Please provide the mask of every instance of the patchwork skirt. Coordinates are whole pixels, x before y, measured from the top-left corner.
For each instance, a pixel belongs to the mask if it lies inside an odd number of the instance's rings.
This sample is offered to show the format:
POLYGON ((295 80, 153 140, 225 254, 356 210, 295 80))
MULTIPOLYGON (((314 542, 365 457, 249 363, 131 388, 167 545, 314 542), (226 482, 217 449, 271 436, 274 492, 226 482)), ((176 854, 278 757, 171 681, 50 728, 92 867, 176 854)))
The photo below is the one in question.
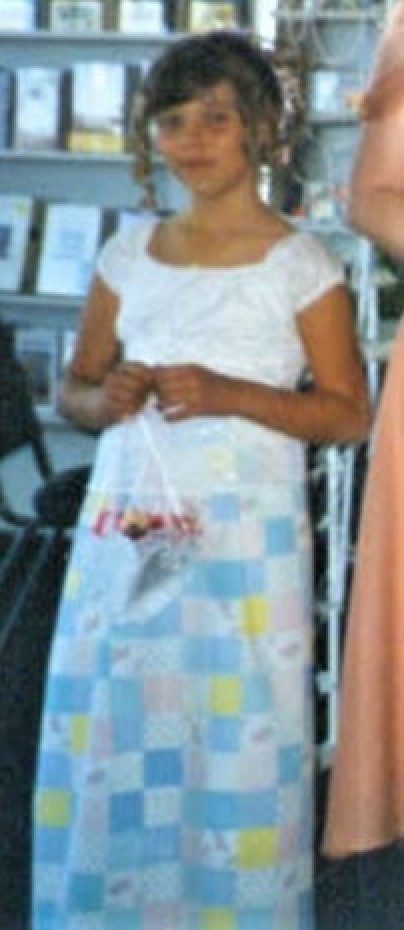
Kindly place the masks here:
POLYGON ((137 588, 132 579, 139 571, 139 541, 93 533, 99 503, 90 490, 68 566, 49 664, 42 721, 34 812, 32 930, 313 930, 312 883, 312 777, 311 538, 303 484, 285 484, 276 487, 214 493, 199 503, 203 524, 185 559, 163 560, 137 588))

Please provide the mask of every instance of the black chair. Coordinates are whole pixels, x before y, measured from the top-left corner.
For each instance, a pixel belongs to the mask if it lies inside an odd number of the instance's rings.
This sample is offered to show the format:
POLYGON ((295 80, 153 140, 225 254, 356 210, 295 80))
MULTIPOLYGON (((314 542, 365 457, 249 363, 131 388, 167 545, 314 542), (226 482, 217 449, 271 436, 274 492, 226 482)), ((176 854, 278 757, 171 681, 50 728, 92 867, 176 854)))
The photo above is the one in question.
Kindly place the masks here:
POLYGON ((0 653, 4 647, 30 596, 56 545, 70 533, 76 522, 85 492, 90 472, 90 465, 76 466, 57 472, 54 468, 47 448, 41 423, 36 413, 28 378, 24 368, 15 355, 13 326, 0 321, 0 513, 2 544, 0 558, 0 591, 5 589, 12 575, 17 573, 15 592, 0 625, 0 653), (4 471, 1 467, 8 456, 24 447, 30 451, 38 474, 38 487, 32 497, 32 513, 21 513, 15 508, 6 487, 4 471), (28 559, 25 555, 28 551, 32 553, 28 559), (23 572, 18 571, 23 564, 23 572))

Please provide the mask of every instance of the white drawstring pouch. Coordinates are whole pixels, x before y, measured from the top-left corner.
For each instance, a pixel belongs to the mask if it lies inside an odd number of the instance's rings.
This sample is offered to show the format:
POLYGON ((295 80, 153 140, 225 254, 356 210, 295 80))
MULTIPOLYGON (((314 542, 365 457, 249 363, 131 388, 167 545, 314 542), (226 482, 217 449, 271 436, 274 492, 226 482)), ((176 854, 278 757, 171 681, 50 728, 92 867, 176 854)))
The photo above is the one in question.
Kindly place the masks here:
POLYGON ((192 503, 183 500, 172 475, 168 474, 165 451, 168 447, 170 427, 155 407, 148 406, 139 414, 108 430, 102 439, 99 453, 90 485, 90 498, 93 502, 87 543, 95 560, 96 577, 91 595, 103 613, 108 612, 108 622, 122 624, 145 621, 171 601, 182 588, 189 572, 202 530, 199 516, 192 503))

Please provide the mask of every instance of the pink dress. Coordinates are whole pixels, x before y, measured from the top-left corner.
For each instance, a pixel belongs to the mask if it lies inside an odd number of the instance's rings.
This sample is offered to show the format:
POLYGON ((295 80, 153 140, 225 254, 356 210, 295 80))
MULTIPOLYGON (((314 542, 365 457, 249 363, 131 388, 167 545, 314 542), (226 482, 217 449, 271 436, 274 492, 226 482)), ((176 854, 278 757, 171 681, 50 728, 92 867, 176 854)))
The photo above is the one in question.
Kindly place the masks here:
MULTIPOLYGON (((340 857, 386 845, 404 834, 404 328, 400 326, 396 339, 378 411, 375 440, 365 490, 348 620, 342 684, 339 739, 331 776, 323 850, 326 855, 340 857)), ((398 2, 381 43, 372 81, 363 102, 363 118, 368 121, 387 120, 401 122, 404 109, 404 2, 398 2)))

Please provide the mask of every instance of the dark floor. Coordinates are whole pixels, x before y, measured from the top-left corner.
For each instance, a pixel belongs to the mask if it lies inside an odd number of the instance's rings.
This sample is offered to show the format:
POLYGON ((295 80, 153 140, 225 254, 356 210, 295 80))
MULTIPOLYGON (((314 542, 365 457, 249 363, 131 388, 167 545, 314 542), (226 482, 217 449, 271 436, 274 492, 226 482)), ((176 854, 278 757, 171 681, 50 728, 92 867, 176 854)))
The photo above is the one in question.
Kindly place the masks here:
MULTIPOLYGON (((60 543, 35 587, 28 604, 7 642, 0 658, 0 930, 29 930, 29 879, 31 790, 35 765, 35 754, 45 666, 60 583, 66 562, 67 547, 60 543)), ((327 863, 319 856, 317 862, 317 930, 404 930, 404 845, 334 864, 327 863)), ((11 584, 3 587, 0 594, 0 620, 4 621, 31 563, 35 547, 28 552, 11 584)), ((318 826, 320 829, 326 793, 326 776, 318 780, 317 795, 318 826)))

